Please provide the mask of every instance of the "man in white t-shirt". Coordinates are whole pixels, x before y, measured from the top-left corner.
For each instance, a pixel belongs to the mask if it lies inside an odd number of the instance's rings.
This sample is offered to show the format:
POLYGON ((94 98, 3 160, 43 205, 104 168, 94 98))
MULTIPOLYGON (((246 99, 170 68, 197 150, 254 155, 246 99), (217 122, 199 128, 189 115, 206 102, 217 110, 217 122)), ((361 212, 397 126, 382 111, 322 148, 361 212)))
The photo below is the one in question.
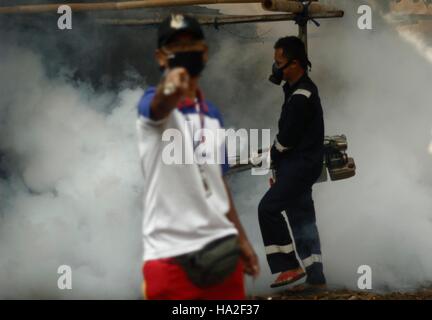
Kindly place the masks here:
POLYGON ((223 127, 221 116, 217 108, 206 100, 198 85, 198 80, 208 58, 208 50, 200 24, 192 17, 181 15, 171 15, 161 23, 158 32, 157 62, 164 73, 158 86, 148 88, 139 103, 137 124, 141 165, 145 181, 145 188, 143 197, 144 293, 148 299, 243 299, 245 295, 243 273, 257 276, 259 272, 258 260, 238 219, 231 195, 223 176, 228 167, 227 163, 184 161, 198 150, 206 157, 225 150, 224 142, 214 145, 215 139, 206 139, 208 131, 217 136, 217 130, 223 127), (181 153, 180 161, 171 161, 170 151, 181 153))

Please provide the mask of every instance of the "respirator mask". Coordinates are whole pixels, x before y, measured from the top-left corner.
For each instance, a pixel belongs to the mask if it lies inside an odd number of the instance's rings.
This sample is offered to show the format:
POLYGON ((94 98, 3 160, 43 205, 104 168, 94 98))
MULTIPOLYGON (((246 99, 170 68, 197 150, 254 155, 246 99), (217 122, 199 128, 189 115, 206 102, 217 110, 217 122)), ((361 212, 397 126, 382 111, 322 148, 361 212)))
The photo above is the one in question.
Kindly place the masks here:
POLYGON ((269 76, 269 81, 276 85, 280 85, 282 83, 283 79, 283 72, 291 63, 291 61, 289 61, 283 66, 279 68, 276 63, 273 63, 272 68, 272 73, 270 77, 269 76))
POLYGON ((205 66, 204 57, 204 52, 200 51, 183 51, 185 52, 169 53, 168 56, 168 65, 170 69, 178 67, 182 67, 186 69, 190 76, 194 77, 199 75, 203 70, 205 66))

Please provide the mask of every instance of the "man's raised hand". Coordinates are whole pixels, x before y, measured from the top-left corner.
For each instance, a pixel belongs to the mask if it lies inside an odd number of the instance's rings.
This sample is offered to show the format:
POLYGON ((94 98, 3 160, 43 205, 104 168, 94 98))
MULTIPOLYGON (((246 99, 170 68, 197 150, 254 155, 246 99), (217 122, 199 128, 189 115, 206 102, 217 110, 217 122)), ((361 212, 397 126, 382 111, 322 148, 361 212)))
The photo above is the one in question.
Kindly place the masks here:
POLYGON ((160 120, 166 118, 173 109, 177 106, 180 101, 187 93, 189 89, 190 83, 190 76, 185 68, 174 68, 169 70, 165 76, 162 80, 157 89, 156 95, 152 102, 151 109, 151 116, 153 120, 160 120))

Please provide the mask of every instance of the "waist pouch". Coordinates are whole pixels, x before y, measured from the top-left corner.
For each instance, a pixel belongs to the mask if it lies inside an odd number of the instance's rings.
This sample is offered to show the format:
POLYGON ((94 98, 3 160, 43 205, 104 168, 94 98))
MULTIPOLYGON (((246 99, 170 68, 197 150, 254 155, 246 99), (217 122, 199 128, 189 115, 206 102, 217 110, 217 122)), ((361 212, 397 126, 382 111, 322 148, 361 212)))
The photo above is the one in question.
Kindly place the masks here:
POLYGON ((240 247, 237 235, 232 235, 213 241, 200 250, 173 258, 175 259, 173 260, 183 268, 191 282, 200 288, 206 288, 221 283, 234 272, 237 266, 240 255, 240 247))

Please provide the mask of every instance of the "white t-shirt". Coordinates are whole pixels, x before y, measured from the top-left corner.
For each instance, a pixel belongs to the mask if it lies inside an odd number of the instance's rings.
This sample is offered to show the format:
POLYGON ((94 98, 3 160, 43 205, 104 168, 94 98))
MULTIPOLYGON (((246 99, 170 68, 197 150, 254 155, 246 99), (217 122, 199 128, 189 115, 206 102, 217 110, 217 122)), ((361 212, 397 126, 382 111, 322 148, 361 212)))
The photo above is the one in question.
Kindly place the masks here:
MULTIPOLYGON (((151 87, 145 93, 139 103, 137 124, 140 160, 145 182, 143 197, 143 229, 144 261, 172 257, 198 250, 213 240, 237 233, 236 229, 226 216, 229 209, 229 200, 223 181, 223 174, 229 164, 167 164, 162 161, 162 153, 174 154, 169 152, 174 145, 177 152, 183 149, 183 155, 193 153, 194 145, 192 137, 195 129, 202 129, 209 130, 216 135, 217 129, 222 128, 222 121, 217 108, 204 100, 200 92, 201 112, 197 108, 196 102, 186 99, 164 119, 160 121, 153 121, 150 117, 150 105, 155 93, 155 88, 151 87), (163 138, 170 130, 173 129, 182 134, 178 137, 168 140, 163 138)), ((205 150, 210 153, 215 151, 214 146, 205 150)), ((225 148, 223 140, 216 148, 225 148)), ((200 148, 206 147, 206 141, 200 144, 200 148)))

